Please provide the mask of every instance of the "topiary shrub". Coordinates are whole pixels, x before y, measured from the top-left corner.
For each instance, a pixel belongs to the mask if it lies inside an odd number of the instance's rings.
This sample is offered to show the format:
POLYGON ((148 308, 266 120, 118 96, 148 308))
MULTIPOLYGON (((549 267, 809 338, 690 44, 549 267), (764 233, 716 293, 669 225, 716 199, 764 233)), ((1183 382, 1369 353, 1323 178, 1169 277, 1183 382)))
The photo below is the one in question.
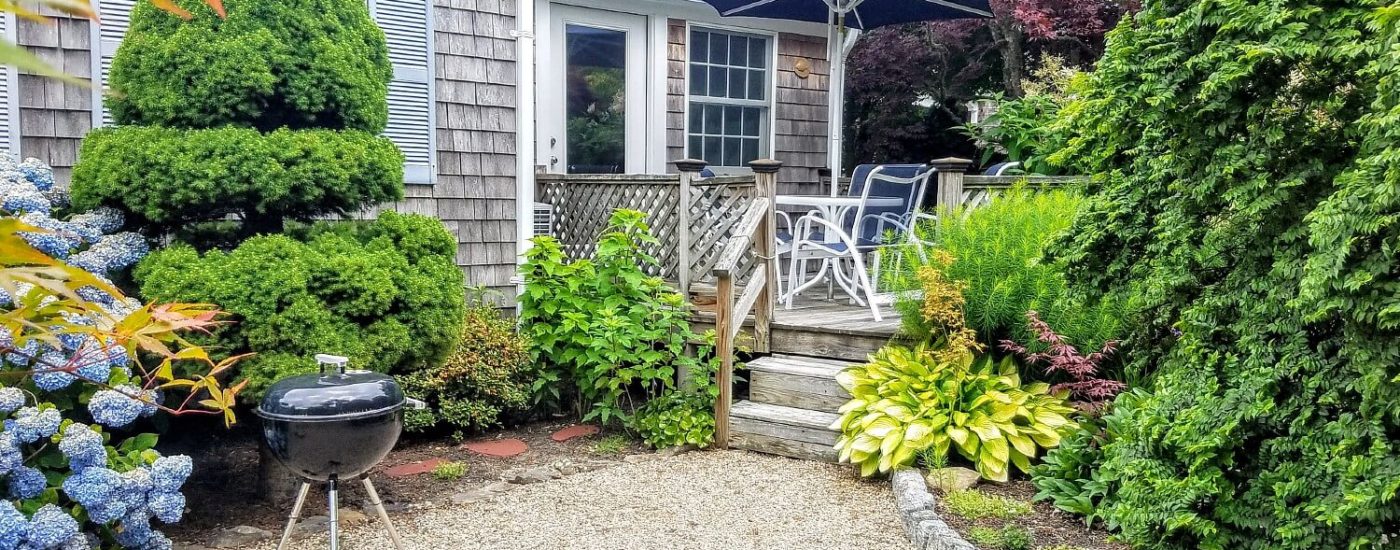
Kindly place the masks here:
POLYGON ((387 119, 387 83, 393 76, 383 32, 373 23, 364 0, 224 0, 227 17, 222 19, 200 0, 175 0, 194 16, 188 21, 156 7, 152 2, 137 2, 130 16, 130 26, 112 63, 110 85, 116 92, 107 103, 117 124, 165 126, 179 128, 209 128, 228 125, 249 127, 264 131, 280 128, 356 129, 375 134, 383 132, 387 119))
POLYGON ((1140 13, 1109 34, 1107 50, 1084 93, 1057 123, 1064 147, 1049 158, 1096 177, 1091 196, 1056 249, 1072 285, 1107 293, 1141 289, 1129 336, 1133 362, 1156 373, 1151 393, 1124 419, 1122 431, 1104 449, 1103 475, 1120 483, 1104 515, 1136 549, 1322 549, 1395 547, 1400 515, 1400 341, 1400 118, 1400 8, 1388 2, 1243 1, 1195 2, 1148 0, 1140 13))
POLYGON ((420 369, 399 377, 406 393, 427 403, 429 408, 408 411, 405 416, 405 428, 410 431, 423 432, 438 429, 451 429, 461 433, 481 430, 500 425, 510 417, 527 411, 530 404, 532 377, 531 363, 526 341, 516 333, 513 321, 502 317, 495 308, 485 305, 468 308, 461 335, 445 364, 439 367, 420 369))
POLYGON ((382 372, 410 372, 442 363, 462 330, 464 304, 462 272, 454 265, 455 245, 451 235, 434 218, 385 212, 378 221, 362 223, 318 223, 303 231, 305 242, 283 234, 252 237, 231 252, 211 251, 203 254, 181 243, 154 253, 139 264, 133 274, 144 296, 217 304, 234 315, 237 322, 214 331, 221 351, 257 353, 241 365, 242 375, 250 382, 245 397, 256 401, 275 379, 315 370, 313 353, 332 353, 352 357, 352 367, 382 372))
POLYGON ((82 161, 74 168, 73 202, 80 208, 111 206, 127 212, 133 225, 165 230, 234 213, 246 220, 273 217, 275 226, 284 215, 304 220, 317 216, 348 214, 368 205, 396 200, 402 197, 403 156, 389 139, 357 131, 308 130, 277 130, 264 134, 252 129, 228 128, 193 130, 136 126, 97 128, 86 137, 81 148, 82 161))
POLYGON ((152 232, 167 232, 192 222, 222 219, 233 213, 243 222, 242 236, 281 231, 284 220, 343 214, 402 198, 403 159, 389 139, 375 135, 383 131, 387 120, 387 91, 392 72, 384 36, 371 19, 365 2, 358 0, 229 0, 224 19, 199 0, 178 0, 193 16, 188 22, 147 2, 136 3, 129 29, 113 61, 110 83, 117 92, 107 100, 118 127, 95 131, 86 138, 73 177, 73 192, 80 207, 108 206, 126 210, 133 222, 152 232))

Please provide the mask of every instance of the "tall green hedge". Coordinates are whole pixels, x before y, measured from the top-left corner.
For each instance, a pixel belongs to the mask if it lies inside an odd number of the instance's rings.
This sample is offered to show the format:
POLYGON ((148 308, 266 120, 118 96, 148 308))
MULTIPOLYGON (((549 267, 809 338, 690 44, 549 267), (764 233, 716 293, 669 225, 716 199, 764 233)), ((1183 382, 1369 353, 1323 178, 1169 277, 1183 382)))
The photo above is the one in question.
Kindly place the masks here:
POLYGON ((120 125, 155 125, 182 128, 207 128, 225 125, 250 127, 265 131, 282 127, 295 128, 355 129, 375 133, 383 131, 387 118, 387 82, 393 77, 383 33, 371 20, 365 0, 224 0, 227 19, 218 18, 202 0, 176 0, 177 4, 195 14, 188 22, 143 0, 131 13, 130 26, 112 63, 110 86, 118 93, 107 100, 115 120, 120 125))
POLYGON ((295 130, 280 129, 264 134, 252 129, 227 127, 214 129, 187 130, 150 126, 119 126, 94 130, 83 142, 80 161, 74 170, 73 201, 82 208, 111 205, 129 213, 129 221, 140 226, 166 229, 236 213, 247 219, 288 216, 299 219, 358 211, 361 207, 402 198, 403 156, 390 140, 361 131, 295 130))
POLYGON ((1095 191, 1058 247, 1072 284, 1106 293, 1137 291, 1142 306, 1130 326, 1136 343, 1131 361, 1158 372, 1152 394, 1131 412, 1125 431, 1105 448, 1104 475, 1122 486, 1105 515, 1138 548, 1316 549, 1385 547, 1400 531, 1400 183, 1400 6, 1377 1, 1227 0, 1188 3, 1152 0, 1109 35, 1107 51, 1082 98, 1068 106, 1056 132, 1063 140, 1050 160, 1097 175, 1095 191))
POLYGON ((143 297, 150 300, 214 303, 234 315, 234 322, 215 333, 220 350, 229 353, 253 352, 257 355, 239 363, 240 375, 250 381, 244 398, 257 400, 272 382, 284 376, 313 371, 315 353, 332 353, 352 357, 352 366, 383 372, 407 372, 441 365, 461 332, 465 307, 462 272, 454 265, 456 242, 437 219, 386 212, 376 222, 320 222, 294 236, 272 235, 253 237, 229 252, 211 251, 203 254, 180 243, 154 253, 140 263, 134 273, 143 297))

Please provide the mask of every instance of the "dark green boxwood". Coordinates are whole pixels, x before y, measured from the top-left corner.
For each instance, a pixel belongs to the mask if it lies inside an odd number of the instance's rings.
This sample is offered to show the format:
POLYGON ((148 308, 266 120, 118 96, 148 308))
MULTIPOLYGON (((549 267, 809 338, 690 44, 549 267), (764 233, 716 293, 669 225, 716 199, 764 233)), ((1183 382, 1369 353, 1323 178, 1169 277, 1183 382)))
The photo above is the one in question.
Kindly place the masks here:
POLYGON ((130 27, 112 63, 110 84, 115 93, 107 103, 117 124, 201 128, 234 125, 269 131, 280 127, 301 128, 354 129, 382 133, 387 120, 387 85, 393 74, 383 33, 371 20, 365 0, 224 0, 228 18, 220 19, 200 0, 175 1, 195 15, 187 22, 146 2, 138 2, 131 15, 130 27))
POLYGON ((307 130, 277 130, 265 134, 252 129, 230 127, 196 130, 128 126, 96 129, 85 138, 81 151, 82 161, 74 168, 72 189, 74 204, 83 209, 104 205, 127 211, 129 221, 140 226, 165 229, 236 213, 248 220, 273 219, 273 231, 283 217, 300 219, 358 211, 364 207, 402 198, 403 156, 390 140, 361 131, 307 130))
POLYGON ((440 365, 457 340, 462 328, 465 305, 463 275, 454 263, 456 243, 440 222, 432 218, 386 212, 375 222, 319 222, 301 233, 305 240, 282 234, 253 237, 230 252, 212 251, 202 254, 186 244, 177 244, 149 255, 133 272, 143 296, 149 300, 212 303, 233 314, 235 322, 214 332, 218 348, 228 353, 252 352, 258 354, 239 363, 240 375, 251 382, 242 396, 255 402, 275 379, 314 370, 314 353, 332 353, 351 357, 351 366, 381 372, 404 373, 440 365))

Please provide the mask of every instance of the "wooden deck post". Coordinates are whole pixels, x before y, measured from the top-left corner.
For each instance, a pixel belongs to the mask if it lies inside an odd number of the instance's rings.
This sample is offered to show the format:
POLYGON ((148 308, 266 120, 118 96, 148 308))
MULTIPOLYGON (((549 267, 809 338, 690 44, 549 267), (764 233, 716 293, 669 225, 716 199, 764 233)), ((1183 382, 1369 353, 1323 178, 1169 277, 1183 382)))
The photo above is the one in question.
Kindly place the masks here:
POLYGON ((706 161, 695 159, 683 159, 673 161, 679 172, 678 199, 678 226, 677 237, 679 241, 677 247, 678 266, 677 271, 679 292, 689 300, 690 285, 692 278, 691 267, 691 246, 693 238, 690 220, 692 199, 691 188, 692 182, 699 178, 700 173, 706 165, 706 161))
POLYGON ((954 157, 931 160, 930 165, 936 169, 937 179, 936 210, 951 210, 961 205, 963 194, 963 182, 964 174, 974 165, 971 160, 954 157))
POLYGON ((715 309, 716 323, 716 338, 715 351, 719 356, 721 364, 716 375, 716 384, 719 391, 714 408, 715 419, 715 446, 719 449, 727 449, 729 444, 729 419, 732 402, 732 375, 734 367, 734 340, 727 321, 733 316, 734 292, 733 278, 726 274, 717 278, 716 285, 717 300, 715 309))
POLYGON ((759 197, 766 197, 769 202, 768 210, 755 237, 755 249, 756 259, 766 276, 763 290, 755 306, 754 351, 765 353, 771 352, 771 326, 777 299, 778 280, 776 250, 776 226, 775 201, 777 185, 777 174, 782 165, 780 161, 768 159, 751 161, 750 166, 755 175, 755 183, 759 197))

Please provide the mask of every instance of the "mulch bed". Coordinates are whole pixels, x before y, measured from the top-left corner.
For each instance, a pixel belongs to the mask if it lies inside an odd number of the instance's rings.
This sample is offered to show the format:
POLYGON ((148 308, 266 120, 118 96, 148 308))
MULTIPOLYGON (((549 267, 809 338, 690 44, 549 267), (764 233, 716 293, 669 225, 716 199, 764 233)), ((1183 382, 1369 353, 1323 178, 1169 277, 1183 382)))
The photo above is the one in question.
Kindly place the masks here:
MULTIPOLYGON (((441 504, 457 492, 478 488, 496 481, 508 470, 551 464, 564 460, 576 462, 621 461, 627 455, 648 452, 645 447, 631 438, 619 454, 598 454, 593 446, 609 432, 584 436, 561 442, 551 439, 554 433, 575 423, 561 420, 536 422, 509 429, 493 431, 459 443, 446 439, 418 439, 405 435, 397 447, 370 475, 387 507, 392 510, 429 503, 441 504), (427 473, 394 477, 385 474, 390 468, 430 460, 458 461, 469 466, 466 475, 455 480, 440 480, 427 473), (468 450, 465 444, 511 438, 524 441, 529 450, 509 458, 488 457, 468 450)), ((188 454, 194 459, 195 471, 184 489, 189 508, 181 523, 160 528, 176 542, 205 543, 219 530, 244 524, 280 534, 291 506, 266 503, 258 493, 260 427, 253 415, 246 415, 250 420, 231 430, 212 426, 199 430, 183 429, 172 432, 190 435, 165 437, 159 449, 166 454, 188 454)), ((366 500, 359 483, 341 483, 340 508, 358 510, 366 500)), ((324 486, 314 486, 302 518, 326 514, 324 486)))
MULTIPOLYGON (((1088 529, 1081 518, 1061 511, 1048 502, 1035 502, 1029 515, 1008 519, 986 518, 971 520, 960 517, 949 510, 940 498, 938 502, 940 516, 966 539, 975 543, 968 534, 974 527, 983 527, 998 530, 1009 524, 1022 527, 1031 532, 1034 548, 1050 548, 1060 545, 1087 550, 1124 550, 1130 546, 1108 540, 1110 534, 1098 527, 1088 529)), ((1036 491, 1030 481, 1014 480, 1007 483, 980 483, 975 489, 987 494, 1001 496, 1030 503, 1036 491)))

